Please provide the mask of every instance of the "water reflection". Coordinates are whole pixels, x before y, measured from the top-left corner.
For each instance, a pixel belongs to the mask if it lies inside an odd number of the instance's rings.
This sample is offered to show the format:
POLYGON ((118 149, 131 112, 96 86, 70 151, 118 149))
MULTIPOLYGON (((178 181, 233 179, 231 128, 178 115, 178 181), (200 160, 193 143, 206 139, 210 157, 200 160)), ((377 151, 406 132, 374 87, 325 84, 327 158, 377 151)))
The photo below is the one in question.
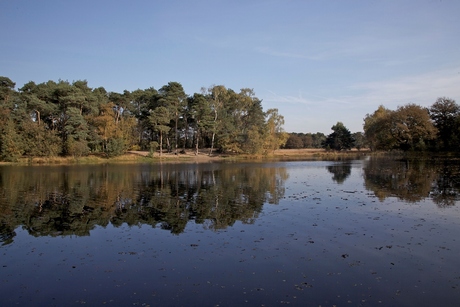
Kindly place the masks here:
MULTIPOLYGON (((96 226, 106 226, 111 224, 117 227, 125 223, 131 226, 144 224, 167 230, 175 234, 181 234, 191 220, 210 230, 223 229, 239 221, 243 223, 253 223, 261 211, 264 203, 277 204, 285 194, 285 183, 289 176, 284 163, 276 165, 260 164, 164 165, 43 167, 32 167, 4 166, 0 168, 0 242, 8 244, 14 241, 16 227, 21 226, 34 236, 88 235, 96 226)), ((459 200, 460 180, 460 160, 437 160, 431 159, 403 160, 372 158, 363 163, 364 186, 382 201, 389 197, 396 197, 410 203, 418 202, 429 197, 440 207, 453 206, 459 200)), ((333 174, 331 180, 341 185, 350 177, 353 161, 346 161, 342 163, 324 165, 325 173, 333 174)))
POLYGON ((345 163, 330 165, 332 166, 327 166, 327 170, 331 173, 333 174, 332 180, 339 184, 341 184, 350 176, 351 172, 351 163, 349 162, 343 162, 345 163))
POLYGON ((376 196, 382 201, 388 197, 397 197, 402 200, 409 202, 417 202, 429 197, 440 207, 453 206, 459 200, 460 178, 460 166, 459 161, 450 159, 401 159, 397 160, 393 159, 386 159, 375 158, 368 160, 364 167, 364 182, 366 189, 373 191, 376 196))
POLYGON ((440 207, 447 207, 455 205, 455 202, 460 199, 459 190, 460 192, 460 165, 458 161, 448 160, 443 160, 438 162, 438 175, 436 179, 433 184, 431 192, 431 196, 434 202, 440 207))
POLYGON ((73 304, 100 305, 111 303, 118 306, 139 305, 172 306, 271 305, 329 306, 356 305, 415 306, 457 306, 460 299, 460 247, 458 243, 460 208, 456 206, 440 210, 429 199, 409 206, 407 202, 432 198, 440 206, 451 206, 458 202, 459 180, 459 163, 454 161, 425 161, 371 159, 348 161, 308 161, 195 165, 157 165, 50 167, 0 167, 0 235, 2 255, 0 296, 5 305, 52 305, 65 306, 73 304), (375 202, 376 195, 385 201, 375 202))
POLYGON ((264 203, 276 204, 284 195, 284 183, 288 176, 285 168, 252 166, 240 167, 204 165, 181 165, 157 166, 145 165, 143 166, 93 166, 71 167, 2 167, 0 174, 0 241, 6 244, 11 243, 15 235, 14 229, 21 225, 33 236, 87 235, 96 225, 105 226, 110 223, 116 226, 126 223, 130 225, 146 224, 168 230, 175 234, 183 232, 188 222, 194 221, 209 229, 221 229, 240 221, 251 224, 260 212, 264 203))

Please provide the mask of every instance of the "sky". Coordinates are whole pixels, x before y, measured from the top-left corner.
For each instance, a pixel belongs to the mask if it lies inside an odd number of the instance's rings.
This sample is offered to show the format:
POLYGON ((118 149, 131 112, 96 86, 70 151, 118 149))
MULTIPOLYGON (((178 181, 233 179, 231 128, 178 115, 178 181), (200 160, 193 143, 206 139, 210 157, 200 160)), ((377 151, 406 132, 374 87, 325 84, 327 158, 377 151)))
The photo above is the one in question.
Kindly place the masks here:
POLYGON ((284 129, 288 132, 313 132, 331 133, 331 127, 340 121, 352 132, 362 131, 363 117, 372 113, 381 105, 393 110, 408 103, 429 107, 440 97, 448 97, 460 104, 460 1, 456 0, 157 0, 146 1, 88 0, 72 1, 0 0, 0 76, 8 77, 20 88, 29 81, 40 83, 52 80, 87 80, 90 88, 103 87, 108 91, 120 92, 153 87, 157 90, 171 81, 180 82, 189 96, 213 85, 223 85, 237 92, 243 88, 251 88, 262 102, 263 110, 276 108, 285 120, 284 129))

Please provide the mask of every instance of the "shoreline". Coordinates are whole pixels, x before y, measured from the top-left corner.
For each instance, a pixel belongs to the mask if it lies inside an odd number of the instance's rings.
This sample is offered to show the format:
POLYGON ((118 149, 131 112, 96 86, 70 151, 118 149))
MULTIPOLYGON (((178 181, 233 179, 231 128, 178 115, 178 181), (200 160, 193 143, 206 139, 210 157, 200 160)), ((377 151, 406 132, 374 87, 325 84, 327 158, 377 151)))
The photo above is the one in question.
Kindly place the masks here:
POLYGON ((337 159, 354 157, 371 153, 368 149, 359 151, 355 149, 348 151, 339 152, 335 151, 327 151, 324 149, 315 149, 308 148, 304 149, 279 149, 270 154, 264 155, 249 155, 229 154, 213 153, 210 157, 208 149, 201 150, 197 156, 194 150, 188 150, 184 153, 175 154, 173 153, 164 153, 159 157, 159 153, 155 153, 153 157, 149 157, 149 151, 129 151, 119 157, 107 158, 102 156, 92 155, 84 157, 38 157, 22 158, 15 162, 0 162, 0 165, 62 165, 85 164, 99 164, 108 163, 112 164, 135 163, 209 163, 225 161, 269 161, 315 159, 337 159))

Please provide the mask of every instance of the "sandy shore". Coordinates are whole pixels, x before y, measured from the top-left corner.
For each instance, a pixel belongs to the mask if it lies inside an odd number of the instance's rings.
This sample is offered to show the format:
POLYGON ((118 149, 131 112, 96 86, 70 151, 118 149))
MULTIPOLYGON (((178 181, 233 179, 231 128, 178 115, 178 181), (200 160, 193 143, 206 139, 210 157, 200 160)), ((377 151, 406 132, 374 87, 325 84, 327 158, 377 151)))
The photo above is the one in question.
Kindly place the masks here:
MULTIPOLYGON (((209 150, 201 150, 197 156, 194 151, 190 150, 180 154, 168 153, 163 153, 160 158, 159 153, 155 153, 154 159, 164 159, 167 161, 179 161, 210 162, 227 159, 248 157, 253 159, 258 157, 252 157, 241 155, 224 154, 214 153, 210 156, 209 154, 209 150)), ((266 156, 261 155, 260 158, 303 158, 301 157, 310 158, 315 156, 332 155, 345 155, 351 153, 353 154, 360 153, 356 150, 345 152, 329 152, 323 149, 279 149, 266 156)), ((147 157, 150 153, 146 151, 129 151, 126 155, 147 157)), ((359 152, 366 152, 364 149, 359 152)))
MULTIPOLYGON (((194 151, 186 151, 186 153, 177 154, 171 153, 162 153, 161 157, 158 152, 154 154, 154 159, 158 159, 163 158, 167 160, 186 160, 190 161, 190 160, 198 162, 209 162, 216 161, 220 160, 224 158, 222 155, 218 154, 209 155, 209 151, 204 151, 200 151, 197 156, 194 151)), ((134 155, 146 157, 149 155, 149 151, 128 151, 127 154, 130 155, 134 155)))
POLYGON ((46 165, 71 164, 118 163, 160 162, 169 163, 204 163, 215 162, 225 160, 229 161, 234 160, 260 160, 260 161, 273 159, 278 160, 287 160, 316 159, 320 158, 331 159, 349 156, 359 154, 365 154, 368 150, 362 150, 358 152, 357 150, 342 152, 327 151, 323 149, 283 149, 277 150, 270 154, 266 155, 253 156, 249 155, 227 154, 213 153, 210 157, 208 149, 202 149, 197 156, 194 150, 188 150, 184 153, 175 154, 173 153, 163 153, 161 157, 159 153, 155 153, 153 158, 148 158, 150 152, 146 151, 129 151, 123 155, 108 159, 100 155, 92 155, 85 157, 42 157, 22 158, 15 162, 0 162, 0 165, 9 164, 46 165))

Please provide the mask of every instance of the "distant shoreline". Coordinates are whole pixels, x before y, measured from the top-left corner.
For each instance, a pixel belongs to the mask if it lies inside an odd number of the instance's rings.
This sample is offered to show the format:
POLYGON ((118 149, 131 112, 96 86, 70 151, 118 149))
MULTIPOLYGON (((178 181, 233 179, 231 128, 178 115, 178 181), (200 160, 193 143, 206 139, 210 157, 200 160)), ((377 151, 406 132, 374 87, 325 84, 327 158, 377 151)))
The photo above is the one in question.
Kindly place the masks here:
POLYGON ((246 155, 213 153, 210 157, 208 149, 202 149, 197 156, 194 150, 188 150, 184 153, 164 153, 160 156, 157 151, 151 158, 149 151, 129 151, 119 157, 107 158, 102 156, 92 155, 84 157, 40 157, 22 158, 15 162, 0 162, 0 165, 62 165, 85 164, 101 164, 108 163, 112 164, 135 163, 209 163, 223 161, 261 161, 284 160, 294 159, 297 160, 305 159, 322 158, 328 159, 336 157, 344 157, 368 154, 371 152, 366 149, 359 151, 355 149, 350 151, 328 151, 324 149, 315 149, 308 148, 304 149, 279 149, 267 155, 246 155))

